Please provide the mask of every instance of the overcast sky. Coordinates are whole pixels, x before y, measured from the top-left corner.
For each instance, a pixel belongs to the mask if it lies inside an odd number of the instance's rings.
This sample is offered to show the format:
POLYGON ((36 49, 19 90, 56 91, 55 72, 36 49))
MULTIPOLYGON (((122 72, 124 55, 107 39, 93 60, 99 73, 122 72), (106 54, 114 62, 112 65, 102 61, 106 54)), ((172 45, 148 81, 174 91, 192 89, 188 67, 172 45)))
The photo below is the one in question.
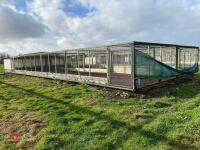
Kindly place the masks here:
POLYGON ((9 0, 0 0, 0 52, 7 52, 13 55, 16 55, 20 53, 26 53, 40 51, 49 51, 81 47, 90 47, 96 45, 102 45, 111 43, 137 41, 158 42, 189 45, 200 45, 200 0, 9 0))

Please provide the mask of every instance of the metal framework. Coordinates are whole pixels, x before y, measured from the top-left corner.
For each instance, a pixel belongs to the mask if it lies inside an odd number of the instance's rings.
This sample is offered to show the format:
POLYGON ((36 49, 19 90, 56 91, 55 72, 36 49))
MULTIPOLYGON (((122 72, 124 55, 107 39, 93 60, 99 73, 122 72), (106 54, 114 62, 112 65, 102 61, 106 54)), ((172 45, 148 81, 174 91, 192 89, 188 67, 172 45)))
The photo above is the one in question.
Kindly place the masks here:
POLYGON ((51 52, 42 52, 36 53, 26 54, 12 58, 12 71, 13 73, 44 77, 48 78, 52 78, 70 81, 79 82, 84 82, 90 84, 116 88, 128 90, 135 90, 144 87, 148 85, 154 84, 167 79, 159 78, 143 77, 142 75, 137 73, 137 64, 135 62, 136 57, 135 52, 136 50, 147 54, 159 61, 172 67, 178 69, 186 68, 191 66, 194 64, 199 62, 199 47, 168 44, 155 43, 139 42, 132 42, 130 43, 125 43, 112 45, 108 45, 90 48, 84 48, 51 52))

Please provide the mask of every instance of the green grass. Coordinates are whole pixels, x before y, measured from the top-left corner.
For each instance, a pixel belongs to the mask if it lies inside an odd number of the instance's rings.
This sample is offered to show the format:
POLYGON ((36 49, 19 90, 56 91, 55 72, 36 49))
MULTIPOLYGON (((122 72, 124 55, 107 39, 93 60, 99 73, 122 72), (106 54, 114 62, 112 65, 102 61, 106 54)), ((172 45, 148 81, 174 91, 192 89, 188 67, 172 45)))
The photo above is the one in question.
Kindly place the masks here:
POLYGON ((70 85, 64 82, 32 77, 6 74, 0 76, 0 133, 5 136, 0 136, 0 149, 91 149, 122 149, 126 150, 131 149, 160 149, 200 149, 200 76, 196 75, 193 82, 175 87, 166 96, 158 98, 134 98, 118 100, 114 100, 107 98, 106 89, 98 89, 90 87, 84 84, 80 85, 70 85), (29 140, 22 138, 20 142, 15 144, 9 142, 6 136, 10 131, 14 132, 18 132, 22 135, 28 135, 32 136, 29 140))
POLYGON ((4 73, 4 67, 1 63, 0 66, 0 73, 4 73))

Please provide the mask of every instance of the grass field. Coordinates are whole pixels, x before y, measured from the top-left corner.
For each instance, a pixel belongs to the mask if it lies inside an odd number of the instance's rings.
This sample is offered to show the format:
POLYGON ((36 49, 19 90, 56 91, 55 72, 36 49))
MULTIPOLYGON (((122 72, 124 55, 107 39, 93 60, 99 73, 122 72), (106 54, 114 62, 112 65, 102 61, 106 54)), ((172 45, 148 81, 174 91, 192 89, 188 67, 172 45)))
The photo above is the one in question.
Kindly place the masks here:
POLYGON ((126 150, 131 149, 160 149, 200 149, 200 75, 195 76, 194 81, 186 84, 175 87, 169 91, 167 95, 159 98, 150 98, 146 99, 141 96, 141 98, 117 99, 108 99, 106 89, 99 89, 82 84, 81 85, 71 84, 64 82, 32 77, 6 74, 0 76, 0 149, 91 149, 122 149, 126 150), (8 138, 9 133, 20 133, 20 142, 16 143, 10 142, 8 138))

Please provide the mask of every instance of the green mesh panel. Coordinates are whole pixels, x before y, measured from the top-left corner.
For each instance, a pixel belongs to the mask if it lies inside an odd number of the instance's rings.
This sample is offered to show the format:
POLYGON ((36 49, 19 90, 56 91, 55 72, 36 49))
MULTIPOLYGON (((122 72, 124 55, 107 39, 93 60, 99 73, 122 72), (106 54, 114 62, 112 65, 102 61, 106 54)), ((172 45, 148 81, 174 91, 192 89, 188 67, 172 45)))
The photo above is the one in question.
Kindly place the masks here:
POLYGON ((157 77, 164 78, 176 76, 184 74, 193 73, 198 72, 198 64, 194 64, 193 66, 187 68, 181 69, 183 70, 178 70, 167 65, 163 63, 140 51, 136 50, 135 53, 135 66, 136 76, 139 77, 157 77))

